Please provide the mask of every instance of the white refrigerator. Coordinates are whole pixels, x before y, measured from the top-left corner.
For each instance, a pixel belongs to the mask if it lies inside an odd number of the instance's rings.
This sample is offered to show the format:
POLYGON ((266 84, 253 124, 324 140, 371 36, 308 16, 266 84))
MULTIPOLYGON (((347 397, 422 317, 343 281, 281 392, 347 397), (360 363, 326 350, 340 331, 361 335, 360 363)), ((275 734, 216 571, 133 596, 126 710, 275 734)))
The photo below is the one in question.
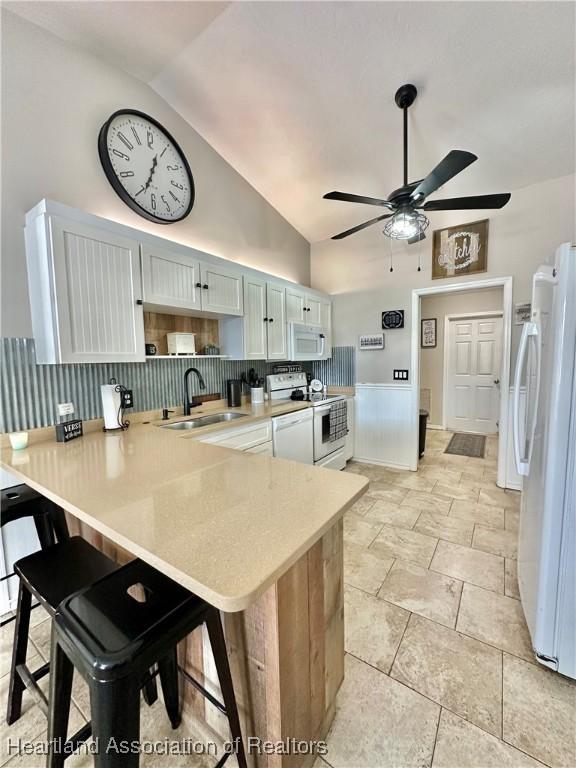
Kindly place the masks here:
POLYGON ((518 576, 521 599, 536 656, 541 663, 571 678, 576 678, 576 378, 576 248, 566 242, 557 249, 553 265, 542 265, 534 276, 530 321, 524 325, 517 358, 514 387, 513 432, 515 458, 518 471, 523 477, 518 556, 518 576), (526 388, 526 409, 520 410, 521 391, 526 388))

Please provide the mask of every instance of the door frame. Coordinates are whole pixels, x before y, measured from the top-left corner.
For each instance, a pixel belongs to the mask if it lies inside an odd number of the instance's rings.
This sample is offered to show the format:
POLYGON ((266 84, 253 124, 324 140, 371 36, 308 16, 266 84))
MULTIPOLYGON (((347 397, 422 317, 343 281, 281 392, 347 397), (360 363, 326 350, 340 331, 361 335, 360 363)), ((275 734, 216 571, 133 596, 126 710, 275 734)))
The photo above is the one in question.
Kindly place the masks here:
POLYGON ((508 395, 510 384, 513 280, 512 276, 498 277, 436 285, 412 290, 411 323, 411 354, 412 388, 410 423, 412 442, 410 469, 416 471, 418 467, 419 449, 418 444, 419 438, 420 342, 421 296, 477 290, 484 288, 503 287, 503 317, 501 382, 506 389, 506 395, 500 397, 498 467, 497 474, 497 485, 505 488, 506 474, 506 462, 509 434, 508 395))
MULTIPOLYGON (((449 372, 450 352, 450 346, 447 342, 448 338, 450 323, 451 321, 463 318, 473 319, 477 319, 485 317, 503 317, 503 310, 493 310, 493 311, 462 313, 458 313, 445 315, 444 334, 443 374, 442 420, 442 428, 447 429, 447 401, 448 401, 446 384, 449 372)), ((502 397, 502 386, 500 386, 500 397, 502 397)), ((502 327, 502 337, 503 335, 503 325, 502 327)), ((498 432, 500 431, 498 422, 498 432)))

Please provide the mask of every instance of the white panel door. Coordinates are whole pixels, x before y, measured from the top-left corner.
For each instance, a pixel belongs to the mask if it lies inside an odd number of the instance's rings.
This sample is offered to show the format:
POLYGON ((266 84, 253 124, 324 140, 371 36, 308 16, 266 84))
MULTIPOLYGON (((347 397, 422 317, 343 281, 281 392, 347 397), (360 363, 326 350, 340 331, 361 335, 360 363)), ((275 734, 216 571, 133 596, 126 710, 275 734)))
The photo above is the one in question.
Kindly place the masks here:
POLYGON ((286 304, 285 291, 283 286, 272 283, 268 283, 266 288, 267 294, 268 339, 267 346, 267 359, 272 360, 286 360, 288 356, 287 345, 286 304))
MULTIPOLYGON (((267 359, 267 341, 268 321, 266 309, 266 282, 254 278, 244 277, 244 316, 243 320, 244 338, 244 359, 267 359)), ((232 321, 235 323, 240 321, 232 321)))
POLYGON ((449 321, 448 336, 446 340, 448 359, 446 389, 446 427, 451 430, 487 434, 497 433, 500 393, 499 380, 501 361, 502 331, 502 317, 486 316, 486 317, 453 319, 449 321))
POLYGON ((144 333, 139 245, 136 241, 76 222, 71 222, 53 217, 51 221, 51 230, 60 351, 59 362, 66 363, 89 362, 143 362, 145 358, 144 333))
POLYGON ((306 304, 306 300, 305 293, 296 287, 286 289, 286 316, 287 322, 306 323, 306 314, 305 310, 306 304))
POLYGON ((200 263, 190 255, 176 253, 142 244, 141 249, 144 302, 151 304, 173 308, 196 310, 201 309, 201 297, 202 291, 200 279, 200 263))
POLYGON ((243 281, 241 273, 225 270, 218 266, 202 263, 201 268, 202 298, 202 311, 211 312, 220 314, 243 315, 243 281))
POLYGON ((322 323, 322 302, 319 298, 312 295, 306 295, 305 312, 305 321, 307 325, 320 326, 322 323))

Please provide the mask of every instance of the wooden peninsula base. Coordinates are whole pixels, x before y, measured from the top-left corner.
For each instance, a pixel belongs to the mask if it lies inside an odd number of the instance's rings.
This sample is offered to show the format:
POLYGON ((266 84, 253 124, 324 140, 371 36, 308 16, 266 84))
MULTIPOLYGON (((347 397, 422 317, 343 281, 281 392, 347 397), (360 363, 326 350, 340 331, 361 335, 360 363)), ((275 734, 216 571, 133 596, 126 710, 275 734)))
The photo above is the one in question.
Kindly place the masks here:
MULTIPOLYGON (((251 737, 274 743, 292 739, 303 742, 323 740, 333 719, 335 698, 344 675, 343 554, 343 527, 341 519, 251 606, 244 611, 222 614, 235 687, 246 745, 251 737)), ((190 684, 182 684, 184 721, 218 743, 229 739, 227 719, 190 684)), ((181 665, 213 694, 221 698, 206 632, 200 628, 189 636, 180 649, 181 665)), ((315 754, 268 754, 254 750, 248 756, 248 765, 266 768, 309 767, 315 761, 315 754)), ((67 516, 71 533, 79 533, 121 563, 133 557, 72 516, 67 516)))

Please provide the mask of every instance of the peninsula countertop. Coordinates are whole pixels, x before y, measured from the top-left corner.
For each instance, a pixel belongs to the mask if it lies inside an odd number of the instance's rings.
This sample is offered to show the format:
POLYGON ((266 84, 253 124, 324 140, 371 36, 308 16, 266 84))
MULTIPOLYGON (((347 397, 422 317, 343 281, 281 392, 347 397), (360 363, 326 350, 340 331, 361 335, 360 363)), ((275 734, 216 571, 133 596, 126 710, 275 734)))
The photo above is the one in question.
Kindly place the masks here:
POLYGON ((225 612, 245 610, 327 532, 343 513, 364 493, 369 482, 361 476, 233 450, 182 438, 183 434, 146 423, 133 425, 125 433, 92 432, 64 445, 49 439, 19 451, 3 448, 0 464, 8 471, 129 552, 151 564, 225 612))

